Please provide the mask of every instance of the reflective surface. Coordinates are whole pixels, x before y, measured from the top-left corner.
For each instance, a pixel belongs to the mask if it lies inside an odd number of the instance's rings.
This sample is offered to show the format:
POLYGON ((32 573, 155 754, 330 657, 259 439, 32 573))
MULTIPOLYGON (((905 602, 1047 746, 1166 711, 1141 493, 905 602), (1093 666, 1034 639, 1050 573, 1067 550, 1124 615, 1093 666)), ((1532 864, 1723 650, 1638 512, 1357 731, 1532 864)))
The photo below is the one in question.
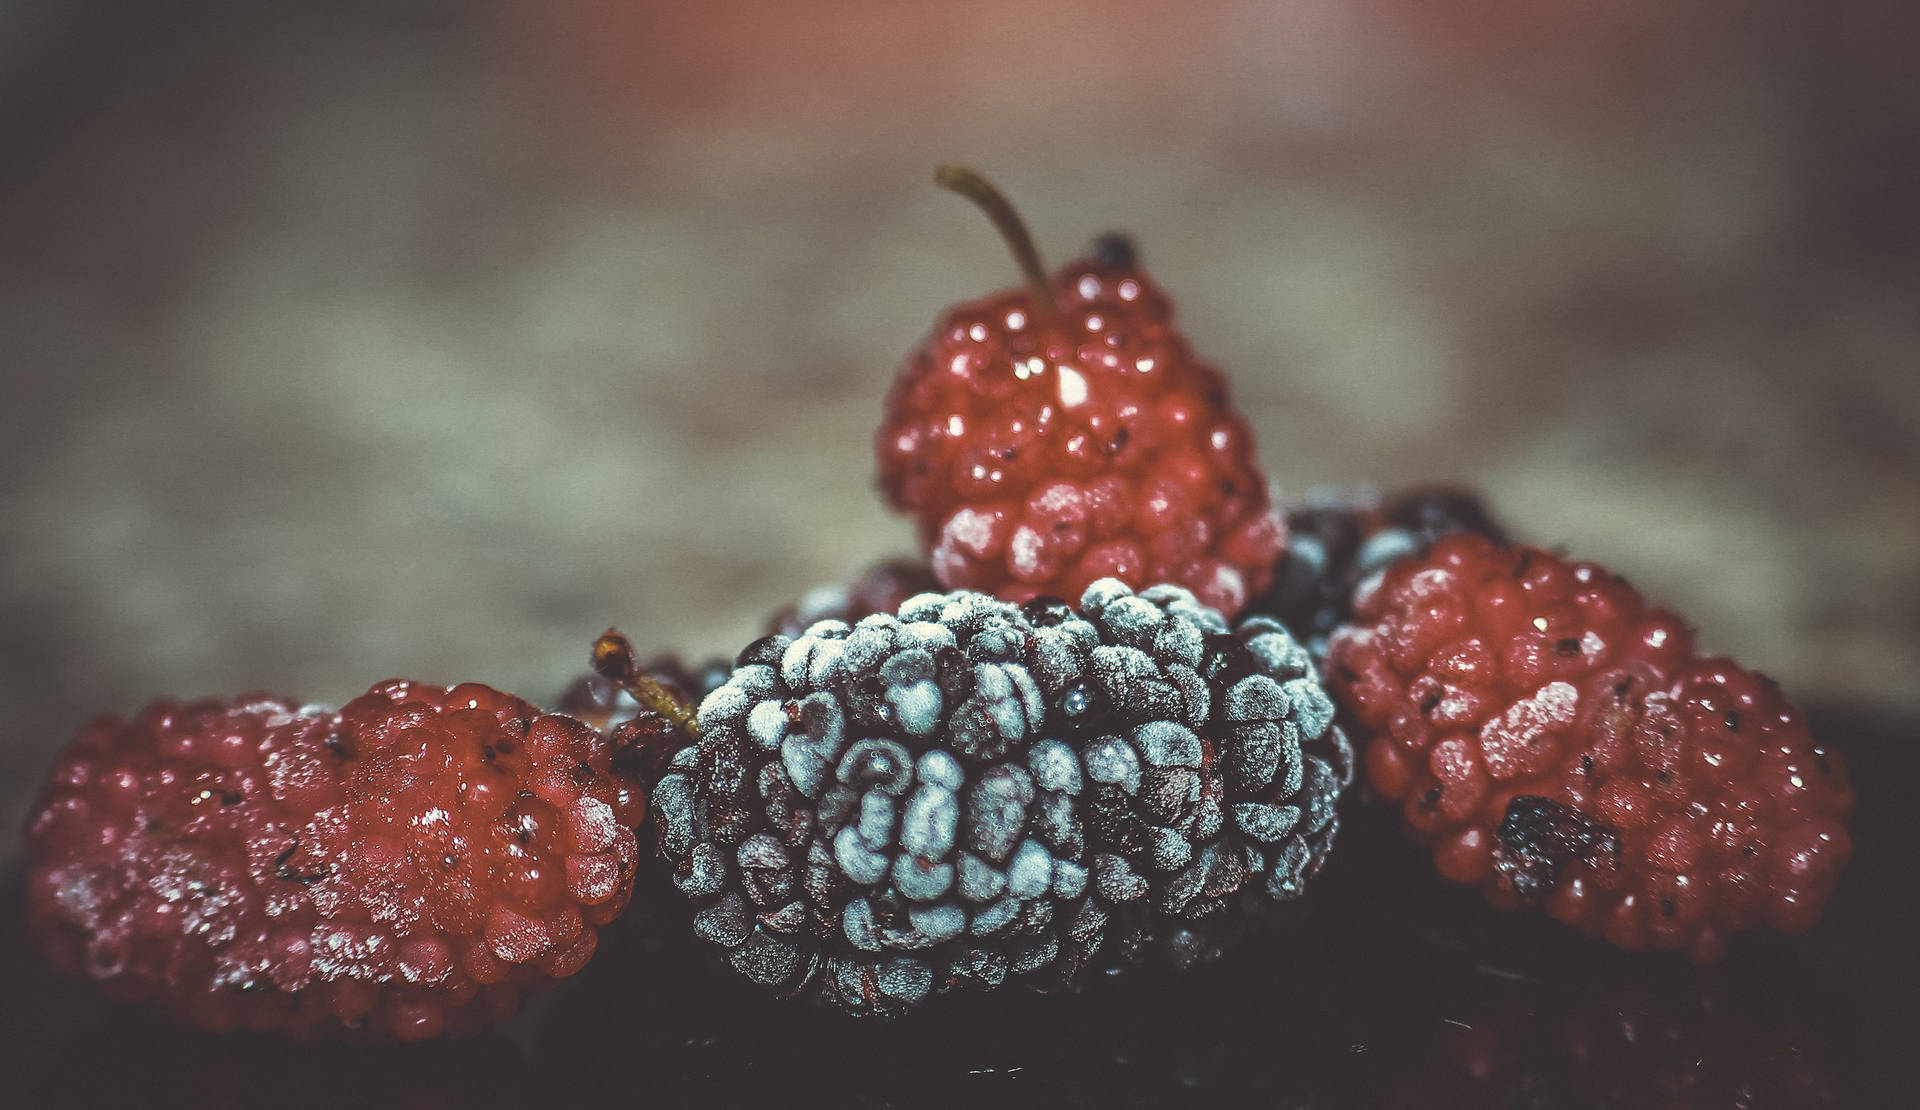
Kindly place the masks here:
POLYGON ((18 880, 9 880, 0 913, 4 928, 7 1072, 26 1105, 373 1106, 407 1107, 645 1105, 1082 1106, 1200 1104, 1290 1107, 1796 1107, 1900 1105, 1906 1044, 1893 1019, 1911 943, 1899 887, 1912 873, 1892 838, 1891 813, 1915 771, 1912 722, 1815 711, 1815 729, 1846 748, 1859 780, 1858 854, 1821 928, 1807 938, 1743 937, 1723 964, 1699 969, 1673 958, 1629 956, 1568 936, 1532 917, 1501 914, 1433 877, 1380 811, 1356 802, 1342 844, 1302 920, 1214 967, 1185 977, 1148 974, 1056 997, 1017 993, 940 999, 900 1023, 865 1022, 763 998, 741 980, 706 963, 664 889, 635 901, 656 907, 613 929, 592 966, 489 1037, 412 1048, 221 1039, 158 1025, 98 1003, 84 987, 58 979, 21 943, 18 880))

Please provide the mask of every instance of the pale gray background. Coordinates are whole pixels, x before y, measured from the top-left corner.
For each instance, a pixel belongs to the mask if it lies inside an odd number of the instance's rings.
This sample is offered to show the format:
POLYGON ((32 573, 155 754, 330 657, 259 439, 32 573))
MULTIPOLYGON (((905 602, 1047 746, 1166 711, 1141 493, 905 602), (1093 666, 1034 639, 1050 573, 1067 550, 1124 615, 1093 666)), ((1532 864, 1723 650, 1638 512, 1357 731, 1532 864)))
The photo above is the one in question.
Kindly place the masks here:
POLYGON ((802 589, 911 541, 871 494, 870 436, 889 375, 942 305, 1013 281, 986 222, 925 180, 938 160, 973 162, 1012 191, 1056 259, 1110 225, 1133 231, 1201 351, 1230 372, 1272 474, 1286 486, 1454 478, 1478 484, 1522 535, 1610 562, 1702 625, 1704 640, 1778 676, 1804 701, 1920 712, 1920 287, 1914 267, 1920 171, 1911 5, 1876 1, 1539 4, 1511 0, 1327 0, 1232 4, 535 4, 0 3, 0 653, 0 822, 15 828, 49 753, 91 709, 130 710, 153 695, 271 689, 337 702, 390 674, 489 681, 542 699, 581 667, 594 634, 616 622, 646 646, 730 651, 802 589))

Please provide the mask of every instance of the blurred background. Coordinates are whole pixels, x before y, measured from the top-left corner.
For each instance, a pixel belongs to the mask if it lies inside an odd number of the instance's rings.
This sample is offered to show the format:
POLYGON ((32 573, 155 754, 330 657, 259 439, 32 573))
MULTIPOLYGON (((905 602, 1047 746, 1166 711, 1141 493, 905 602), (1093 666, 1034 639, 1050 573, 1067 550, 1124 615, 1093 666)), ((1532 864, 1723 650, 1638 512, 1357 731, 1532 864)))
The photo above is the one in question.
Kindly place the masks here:
POLYGON ((1270 0, 1258 3, 566 3, 207 3, 4 0, 0 34, 0 820, 16 828, 50 752, 93 710, 130 711, 154 695, 276 690, 337 704, 385 676, 487 681, 544 700, 584 667, 590 641, 612 622, 649 648, 731 653, 783 602, 912 541, 872 494, 870 438, 890 374, 944 305, 1014 283, 1012 266, 984 219, 928 183, 936 161, 975 164, 1014 195, 1055 261, 1110 226, 1132 231, 1201 353, 1227 370, 1283 488, 1455 480, 1479 487, 1520 536, 1610 563, 1699 624, 1703 642, 1781 678, 1801 702, 1920 714, 1920 83, 1912 78, 1920 10, 1901 0, 1595 0, 1270 0))

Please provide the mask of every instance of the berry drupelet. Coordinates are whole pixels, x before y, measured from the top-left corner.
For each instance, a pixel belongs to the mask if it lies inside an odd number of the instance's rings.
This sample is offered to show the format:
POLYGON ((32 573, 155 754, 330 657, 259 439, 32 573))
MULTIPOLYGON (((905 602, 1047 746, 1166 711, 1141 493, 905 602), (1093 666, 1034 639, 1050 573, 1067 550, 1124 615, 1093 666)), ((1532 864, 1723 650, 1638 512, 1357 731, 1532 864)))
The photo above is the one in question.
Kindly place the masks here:
POLYGON ((131 720, 96 719, 60 753, 29 824, 28 904, 33 927, 54 962, 122 1001, 149 1004, 207 1029, 271 1029, 298 1036, 348 1029, 409 1040, 476 1028, 514 1011, 524 990, 579 971, 595 950, 598 928, 619 915, 629 899, 639 850, 633 830, 646 808, 637 786, 611 770, 611 747, 593 728, 479 684, 441 687, 392 679, 333 713, 262 695, 232 701, 154 702, 131 720))
POLYGON ((1441 537, 1462 532, 1477 533, 1506 543, 1505 535, 1475 496, 1462 490, 1439 486, 1410 489, 1384 502, 1372 495, 1312 499, 1285 512, 1288 546, 1275 565, 1271 587, 1250 604, 1247 611, 1276 618, 1303 641, 1316 658, 1324 660, 1332 632, 1352 619, 1355 598, 1375 585, 1384 569, 1400 559, 1426 554, 1441 537))
POLYGON ((1018 602, 1041 594, 1077 598, 1094 580, 1112 576, 1137 587, 1166 581, 1191 589, 1203 603, 1232 616, 1265 587, 1284 538, 1245 422, 1229 403, 1222 375, 1196 358, 1174 326, 1169 301, 1137 265, 1127 241, 1111 236, 1048 279, 1021 221, 997 192, 969 171, 947 167, 938 180, 983 205, 1010 240, 1029 286, 950 309, 898 374, 876 442, 880 483, 889 502, 915 517, 936 578, 946 587, 991 593, 1018 602))
POLYGON ((1331 850, 1339 796, 1352 777, 1352 755, 1306 652, 1272 621, 1251 620, 1234 629, 1181 587, 1159 586, 1136 595, 1112 579, 1088 588, 1079 610, 1044 596, 1019 607, 978 593, 924 594, 852 624, 825 619, 798 637, 768 636, 745 649, 731 678, 699 707, 698 740, 675 754, 653 793, 661 854, 696 908, 695 929, 747 977, 784 995, 821 996, 856 1014, 897 1015, 934 992, 1018 982, 1042 988, 1070 982, 1087 967, 1131 964, 1158 953, 1179 966, 1210 958, 1246 915, 1299 895, 1331 850))
POLYGON ((1799 933, 1814 925, 1852 851, 1846 826, 1853 795, 1841 757, 1813 742, 1802 717, 1771 681, 1724 659, 1696 657, 1688 629, 1672 613, 1648 606, 1628 584, 1601 568, 1524 546, 1504 547, 1480 535, 1443 538, 1425 558, 1398 562, 1359 604, 1355 624, 1333 637, 1329 671, 1335 689, 1359 726, 1372 731, 1363 755, 1369 781, 1385 798, 1402 803, 1408 829, 1432 848, 1437 869, 1455 881, 1479 884, 1498 905, 1538 905, 1555 918, 1622 947, 1684 950, 1697 960, 1716 959, 1731 934, 1760 926, 1799 933))

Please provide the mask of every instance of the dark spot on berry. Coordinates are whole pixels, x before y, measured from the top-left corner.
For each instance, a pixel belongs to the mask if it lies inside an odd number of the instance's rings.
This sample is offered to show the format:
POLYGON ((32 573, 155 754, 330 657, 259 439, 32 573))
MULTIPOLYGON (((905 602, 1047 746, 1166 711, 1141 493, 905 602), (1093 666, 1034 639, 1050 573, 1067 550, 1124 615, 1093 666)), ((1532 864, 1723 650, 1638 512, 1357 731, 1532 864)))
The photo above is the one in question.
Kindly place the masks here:
POLYGON ((1726 714, 1724 720, 1725 726, 1732 731, 1739 731, 1740 727, 1740 718, 1737 711, 1729 710, 1726 714))
POLYGON ((1578 639, 1571 637, 1565 637, 1557 641, 1555 645, 1556 654, 1562 657, 1573 657, 1580 654, 1580 645, 1578 639))
POLYGON ((1635 680, 1631 677, 1627 677, 1616 683, 1613 688, 1613 692, 1616 698, 1624 700, 1632 688, 1633 684, 1635 680))
POLYGON ((1108 269, 1130 269, 1138 264, 1137 250, 1130 237, 1118 231, 1110 231, 1101 234, 1091 241, 1086 251, 1086 257, 1097 266, 1108 269))
POLYGON ((291 866, 290 861, 299 849, 299 839, 295 837, 291 846, 278 856, 274 862, 276 876, 284 880, 297 882, 303 885, 310 885, 329 877, 332 873, 331 865, 324 865, 315 873, 302 873, 291 866))
POLYGON ((1258 671, 1258 662, 1239 637, 1230 633, 1214 633, 1205 637, 1200 672, 1209 682, 1224 687, 1258 671))
POLYGON ((1670 784, 1674 781, 1674 777, 1673 773, 1670 769, 1662 768, 1656 774, 1657 781, 1663 784, 1670 784))
POLYGON ((496 748, 490 744, 482 744, 482 758, 485 762, 492 763, 498 754, 496 748))
POLYGON ((991 452, 995 457, 1003 461, 1009 462, 1014 460, 1017 456, 1018 452, 1017 448, 1013 446, 1006 446, 1001 448, 996 449, 991 452))
POLYGON ((352 758, 343 741, 337 733, 329 733, 324 740, 325 746, 338 757, 343 760, 352 758))
POLYGON ((1438 785, 1428 789, 1419 800, 1419 804, 1422 809, 1430 811, 1437 807, 1442 797, 1442 790, 1438 785))
POLYGON ((1591 754, 1583 754, 1581 761, 1581 767, 1584 774, 1591 776, 1595 765, 1595 762, 1591 754))
POLYGON ((225 807, 229 807, 240 804, 244 801, 244 797, 241 793, 232 791, 224 791, 221 796, 221 805, 225 807))
POLYGON ((1123 424, 1115 431, 1108 444, 1107 450, 1109 454, 1117 454, 1124 450, 1130 440, 1130 429, 1123 424))
POLYGON ((1424 716, 1431 713, 1433 709, 1437 707, 1442 699, 1440 692, 1432 692, 1422 699, 1419 704, 1419 712, 1424 716))
POLYGON ((1663 916, 1670 917, 1675 915, 1677 908, 1674 900, 1670 897, 1663 897, 1660 902, 1660 906, 1663 916))
POLYGON ((1073 611, 1070 605, 1060 598, 1049 595, 1039 595, 1029 600, 1021 606, 1021 612, 1034 625, 1042 627, 1051 627, 1059 625, 1073 616, 1073 611))
POLYGON ((1508 879, 1520 900, 1538 905, 1553 890, 1564 867, 1576 861, 1595 862, 1607 857, 1617 862, 1621 850, 1618 831, 1550 798, 1525 794, 1510 801, 1496 834, 1497 845, 1493 853, 1493 868, 1508 879))

